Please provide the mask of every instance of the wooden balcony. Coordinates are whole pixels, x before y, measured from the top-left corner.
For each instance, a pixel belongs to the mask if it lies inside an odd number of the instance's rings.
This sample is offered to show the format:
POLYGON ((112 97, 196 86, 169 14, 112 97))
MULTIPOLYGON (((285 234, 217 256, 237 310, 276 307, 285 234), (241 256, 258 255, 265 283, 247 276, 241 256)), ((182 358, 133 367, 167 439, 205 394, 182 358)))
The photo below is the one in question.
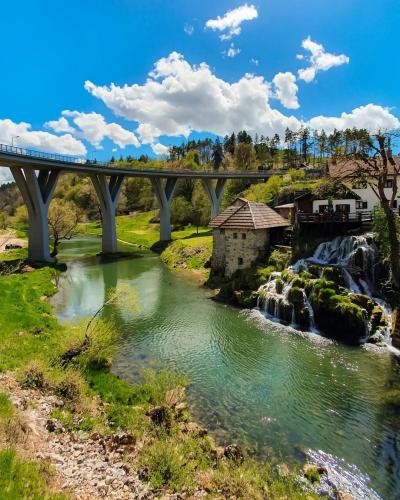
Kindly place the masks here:
POLYGON ((324 213, 309 213, 297 212, 296 217, 296 224, 299 225, 319 224, 328 225, 345 224, 351 226, 360 226, 366 224, 370 224, 372 221, 372 212, 368 211, 358 211, 360 212, 340 213, 342 212, 324 213))

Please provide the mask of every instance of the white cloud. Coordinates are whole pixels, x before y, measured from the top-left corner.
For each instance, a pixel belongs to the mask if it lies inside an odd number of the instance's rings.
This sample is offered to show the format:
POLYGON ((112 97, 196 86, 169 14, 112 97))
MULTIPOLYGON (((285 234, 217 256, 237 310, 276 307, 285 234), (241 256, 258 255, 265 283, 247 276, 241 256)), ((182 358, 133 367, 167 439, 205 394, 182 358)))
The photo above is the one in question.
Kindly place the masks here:
POLYGON ((184 31, 187 35, 191 36, 194 32, 195 31, 193 26, 190 24, 186 23, 184 27, 184 31))
POLYGON ((314 80, 315 77, 318 71, 327 71, 333 67, 348 64, 350 60, 349 57, 343 54, 339 55, 335 55, 327 52, 326 51, 322 44, 319 44, 311 40, 310 36, 306 39, 302 41, 302 46, 306 51, 311 52, 309 56, 296 55, 297 59, 306 59, 310 64, 310 66, 304 69, 300 69, 298 72, 298 77, 308 83, 314 80))
POLYGON ((89 81, 85 82, 85 88, 94 96, 99 98, 117 115, 139 123, 137 131, 143 142, 151 143, 161 135, 172 136, 188 136, 192 131, 207 132, 223 135, 242 129, 265 134, 282 133, 287 126, 295 129, 300 126, 300 121, 292 116, 286 116, 271 107, 268 102, 271 96, 270 85, 263 77, 247 74, 234 83, 229 83, 214 75, 207 64, 203 63, 198 66, 192 66, 179 54, 174 52, 156 62, 153 70, 144 84, 100 86, 89 81))
POLYGON ((233 43, 231 43, 229 48, 228 50, 223 52, 227 57, 232 58, 236 57, 241 51, 241 49, 235 47, 233 43))
POLYGON ((64 133, 62 132, 74 134, 75 130, 74 128, 70 126, 69 122, 67 121, 65 117, 61 117, 57 120, 49 121, 44 124, 45 127, 50 128, 56 132, 58 133, 62 133, 64 133))
POLYGON ((163 156, 168 155, 169 149, 168 147, 160 143, 154 143, 156 144, 152 144, 151 147, 154 153, 160 156, 163 156))
POLYGON ((120 125, 116 123, 106 123, 105 118, 96 112, 86 113, 75 111, 63 110, 62 115, 72 118, 74 123, 82 132, 84 138, 96 147, 100 147, 102 141, 106 138, 111 140, 121 148, 131 145, 139 148, 140 144, 134 133, 125 129, 120 125))
POLYGON ((31 131, 31 124, 23 122, 16 123, 9 119, 0 119, 0 143, 11 144, 13 137, 19 136, 17 140, 14 138, 14 144, 23 147, 31 147, 40 150, 62 154, 79 155, 84 155, 87 151, 83 143, 75 138, 69 133, 61 135, 55 135, 51 133, 43 131, 31 131))
POLYGON ((373 104, 369 104, 354 109, 351 113, 343 113, 338 117, 332 117, 318 116, 309 120, 308 124, 311 128, 324 129, 327 133, 331 133, 334 129, 341 130, 348 128, 365 128, 374 133, 380 131, 392 130, 400 128, 400 120, 392 114, 388 108, 373 104))
POLYGON ((280 101, 285 108, 293 109, 297 109, 300 107, 297 96, 298 87, 296 83, 296 78, 294 74, 290 72, 281 73, 281 72, 276 74, 273 80, 274 87, 275 91, 274 97, 280 101))
POLYGON ((14 179, 9 168, 0 168, 0 185, 14 181, 14 179))
POLYGON ((350 113, 344 113, 338 117, 315 117, 306 122, 292 116, 288 116, 273 108, 269 102, 271 98, 278 98, 287 107, 298 107, 296 78, 292 73, 279 73, 273 80, 273 93, 270 83, 260 76, 246 74, 237 81, 231 83, 217 77, 206 63, 197 66, 189 64, 182 55, 174 52, 167 57, 157 61, 144 84, 99 86, 87 81, 84 86, 92 95, 100 99, 117 115, 138 123, 136 132, 143 144, 150 144, 153 150, 162 151, 157 144, 160 136, 188 136, 192 131, 213 133, 220 136, 244 129, 252 134, 256 133, 271 136, 276 133, 282 135, 287 127, 295 131, 304 125, 319 129, 324 128, 330 131, 334 128, 363 127, 373 130, 377 128, 391 129, 400 127, 400 121, 386 108, 372 104, 357 108, 350 113))
POLYGON ((250 61, 250 63, 254 64, 255 66, 259 66, 259 60, 255 59, 256 58, 251 58, 250 61))
POLYGON ((237 8, 226 12, 223 17, 218 16, 216 19, 211 19, 206 22, 206 27, 214 31, 219 30, 217 31, 225 32, 220 37, 221 40, 228 40, 234 36, 241 34, 241 25, 244 21, 248 21, 258 18, 258 13, 256 7, 253 5, 248 5, 247 3, 237 8))

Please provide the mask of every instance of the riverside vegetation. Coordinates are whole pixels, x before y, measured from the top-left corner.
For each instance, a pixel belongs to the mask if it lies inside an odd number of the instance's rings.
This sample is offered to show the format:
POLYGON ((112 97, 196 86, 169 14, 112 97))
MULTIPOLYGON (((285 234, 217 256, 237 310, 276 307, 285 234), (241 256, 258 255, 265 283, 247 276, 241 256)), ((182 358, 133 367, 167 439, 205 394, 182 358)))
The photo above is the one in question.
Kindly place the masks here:
MULTIPOLYGON (((108 494, 112 498, 151 498, 165 493, 173 497, 177 491, 182 496, 207 495, 213 498, 314 498, 309 486, 288 469, 257 461, 235 445, 220 449, 208 435, 207 431, 192 421, 184 396, 185 378, 169 372, 147 373, 145 382, 133 386, 111 374, 112 358, 118 344, 118 336, 112 324, 101 319, 101 314, 80 324, 63 326, 58 323, 47 300, 56 290, 58 271, 50 267, 35 269, 18 265, 19 272, 1 276, 0 316, 2 335, 0 350, 0 498, 70 498, 81 487, 87 487, 91 498, 108 494), (84 465, 93 455, 100 460, 101 469, 91 469, 84 465), (52 446, 53 452, 43 452, 44 445, 37 439, 39 434, 52 446), (32 415, 39 415, 38 420, 32 423, 32 415), (77 476, 79 484, 74 483, 73 476, 77 476), (29 448, 29 443, 34 443, 34 449, 29 448), (67 457, 59 450, 66 450, 67 457)), ((130 304, 135 297, 123 290, 113 292, 107 301, 130 299, 130 304)), ((14 252, 9 252, 6 258, 11 259, 14 252)))

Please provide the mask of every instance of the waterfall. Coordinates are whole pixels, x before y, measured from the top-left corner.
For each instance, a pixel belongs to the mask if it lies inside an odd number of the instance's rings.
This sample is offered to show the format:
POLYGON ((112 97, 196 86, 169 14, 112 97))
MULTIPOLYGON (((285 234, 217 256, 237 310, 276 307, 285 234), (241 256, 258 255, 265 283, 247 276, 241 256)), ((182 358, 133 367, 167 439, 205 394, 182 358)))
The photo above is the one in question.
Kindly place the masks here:
POLYGON ((315 283, 324 271, 324 267, 335 268, 349 294, 366 295, 372 299, 374 304, 382 309, 387 326, 373 326, 365 310, 365 339, 360 338, 360 343, 375 336, 375 343, 383 342, 390 343, 391 323, 391 312, 389 306, 376 296, 374 277, 374 268, 378 260, 378 253, 377 248, 371 236, 367 235, 360 236, 351 236, 339 237, 319 245, 311 257, 299 260, 286 271, 272 273, 267 283, 260 287, 258 305, 267 317, 276 321, 297 328, 317 333, 318 325, 316 321, 311 299, 314 285, 305 286, 305 281, 302 277, 302 271, 313 271, 315 279, 310 282, 315 283))

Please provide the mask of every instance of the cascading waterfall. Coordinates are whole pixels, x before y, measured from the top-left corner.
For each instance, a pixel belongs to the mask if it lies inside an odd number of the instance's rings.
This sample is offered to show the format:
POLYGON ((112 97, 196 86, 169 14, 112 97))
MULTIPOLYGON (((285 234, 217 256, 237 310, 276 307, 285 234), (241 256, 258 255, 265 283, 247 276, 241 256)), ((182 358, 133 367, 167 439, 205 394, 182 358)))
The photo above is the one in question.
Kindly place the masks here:
POLYGON ((271 274, 268 282, 260 287, 258 305, 265 315, 271 319, 293 327, 318 333, 318 325, 316 320, 312 303, 313 286, 305 283, 303 271, 311 270, 313 264, 314 280, 310 280, 315 283, 327 267, 335 269, 341 278, 342 286, 341 290, 344 295, 347 288, 349 297, 355 294, 370 297, 384 319, 381 324, 385 326, 378 326, 365 311, 363 318, 365 329, 365 336, 360 335, 360 343, 375 336, 375 343, 390 343, 391 323, 391 312, 389 306, 376 297, 374 268, 377 262, 378 256, 377 248, 371 236, 367 235, 339 237, 319 245, 312 257, 300 260, 284 272, 275 272, 271 274))

